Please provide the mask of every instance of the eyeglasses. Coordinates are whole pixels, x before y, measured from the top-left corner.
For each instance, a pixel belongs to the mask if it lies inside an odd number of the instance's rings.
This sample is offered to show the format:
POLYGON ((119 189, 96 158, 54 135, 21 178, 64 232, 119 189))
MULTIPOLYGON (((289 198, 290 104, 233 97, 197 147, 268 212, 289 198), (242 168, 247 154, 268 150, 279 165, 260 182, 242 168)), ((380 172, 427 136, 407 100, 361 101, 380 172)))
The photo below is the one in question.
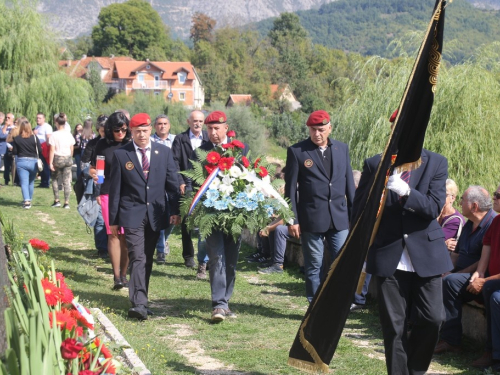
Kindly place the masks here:
POLYGON ((493 192, 493 199, 500 199, 500 193, 498 192, 493 192))
POLYGON ((118 129, 113 129, 113 132, 116 133, 126 133, 128 129, 129 128, 120 128, 118 129))

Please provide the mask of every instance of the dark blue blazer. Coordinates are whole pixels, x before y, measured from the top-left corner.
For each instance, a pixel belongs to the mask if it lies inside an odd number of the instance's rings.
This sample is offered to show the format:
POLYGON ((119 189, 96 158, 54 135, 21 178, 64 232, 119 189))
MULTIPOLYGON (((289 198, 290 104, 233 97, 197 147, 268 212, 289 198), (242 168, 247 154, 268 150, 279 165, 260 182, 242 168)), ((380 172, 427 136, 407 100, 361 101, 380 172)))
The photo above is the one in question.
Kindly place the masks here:
POLYGON ((159 231, 168 227, 170 214, 174 215, 179 213, 178 201, 179 195, 178 170, 171 151, 168 147, 151 141, 150 169, 148 180, 145 179, 133 142, 131 142, 114 152, 110 177, 111 187, 109 194, 109 219, 110 225, 117 225, 129 228, 138 228, 147 214, 153 231, 159 231))
POLYGON ((324 233, 329 229, 332 222, 336 230, 344 230, 349 228, 350 212, 354 198, 355 188, 350 162, 348 145, 330 138, 331 145, 328 149, 332 155, 332 167, 330 180, 317 151, 318 147, 309 138, 288 148, 285 172, 285 197, 289 198, 296 218, 294 224, 299 224, 302 232, 324 233))
MULTIPOLYGON (((439 215, 446 200, 446 181, 448 173, 447 159, 441 155, 423 149, 421 156, 422 163, 420 167, 412 171, 409 183, 412 193, 406 198, 402 199, 394 192, 386 190, 387 198, 377 234, 369 251, 367 259, 367 272, 378 276, 389 277, 393 275, 396 270, 406 244, 415 271, 421 277, 429 277, 439 275, 448 271, 453 268, 444 240, 444 233, 436 219, 439 215)), ((367 194, 381 159, 381 155, 377 155, 365 160, 361 179, 356 193, 353 211, 354 219, 361 209, 360 204, 363 196, 367 194)))

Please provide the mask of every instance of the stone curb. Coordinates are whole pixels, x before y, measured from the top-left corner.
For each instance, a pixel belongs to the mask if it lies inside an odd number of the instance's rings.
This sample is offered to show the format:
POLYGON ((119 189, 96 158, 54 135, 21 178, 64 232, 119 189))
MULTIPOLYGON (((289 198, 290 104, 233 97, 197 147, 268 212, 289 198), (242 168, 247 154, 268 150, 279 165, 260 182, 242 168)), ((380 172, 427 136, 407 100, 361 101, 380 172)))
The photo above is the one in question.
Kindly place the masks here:
POLYGON ((92 308, 91 310, 94 316, 96 317, 105 333, 109 339, 117 343, 118 345, 123 346, 122 353, 123 358, 129 363, 134 374, 143 375, 151 375, 151 373, 137 355, 134 350, 117 329, 113 324, 104 314, 99 308, 92 308))

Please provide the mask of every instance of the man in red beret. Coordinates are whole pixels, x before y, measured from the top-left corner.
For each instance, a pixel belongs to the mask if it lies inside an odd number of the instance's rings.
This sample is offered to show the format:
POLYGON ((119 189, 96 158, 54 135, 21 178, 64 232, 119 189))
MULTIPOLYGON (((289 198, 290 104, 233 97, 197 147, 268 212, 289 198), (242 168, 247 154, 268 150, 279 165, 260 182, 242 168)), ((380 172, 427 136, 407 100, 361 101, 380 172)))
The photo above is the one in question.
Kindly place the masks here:
POLYGON ((132 133, 133 141, 114 152, 110 177, 112 189, 109 194, 109 219, 111 232, 117 235, 119 227, 123 227, 128 248, 130 265, 129 297, 133 307, 129 309, 128 316, 144 321, 151 312, 148 308, 148 293, 149 281, 152 269, 154 252, 161 230, 166 228, 169 224, 176 224, 180 222, 178 202, 179 190, 178 170, 173 158, 171 150, 166 146, 150 141, 152 127, 150 117, 145 113, 139 113, 132 117, 129 124, 132 133))
POLYGON ((309 138, 288 148, 287 154, 285 180, 285 196, 289 198, 295 215, 295 222, 289 226, 289 234, 297 238, 301 237, 306 281, 306 294, 308 301, 312 300, 323 276, 321 272, 324 252, 323 237, 327 242, 331 263, 335 260, 348 235, 350 215, 355 190, 348 148, 346 144, 329 138, 332 128, 329 115, 326 111, 320 110, 312 113, 309 117, 306 124, 309 130, 309 138))
MULTIPOLYGON (((230 310, 228 304, 233 292, 235 280, 236 269, 241 243, 241 236, 235 241, 232 235, 228 235, 220 231, 214 230, 206 239, 206 249, 209 259, 208 264, 210 280, 212 305, 212 309, 211 322, 218 323, 228 318, 236 318, 236 314, 230 310)), ((206 117, 205 122, 207 129, 209 141, 201 145, 198 149, 209 151, 231 141, 227 134, 229 129, 226 122, 227 118, 225 113, 221 111, 214 111, 206 117)), ((248 146, 246 143, 243 152, 244 156, 248 153, 248 146)), ((191 159, 196 160, 196 151, 193 151, 191 159)), ((192 189, 189 185, 188 189, 192 189)))

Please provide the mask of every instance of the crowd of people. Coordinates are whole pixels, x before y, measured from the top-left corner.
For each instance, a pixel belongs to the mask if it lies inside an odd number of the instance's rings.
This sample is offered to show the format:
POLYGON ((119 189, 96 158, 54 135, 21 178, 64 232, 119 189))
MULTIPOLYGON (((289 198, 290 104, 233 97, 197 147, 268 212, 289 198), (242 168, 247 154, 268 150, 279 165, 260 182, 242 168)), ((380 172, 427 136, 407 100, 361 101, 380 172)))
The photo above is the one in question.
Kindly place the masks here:
MULTIPOLYGON (((179 214, 179 198, 197 188, 188 178, 179 172, 189 169, 197 148, 207 151, 231 141, 226 114, 218 110, 207 115, 199 110, 192 111, 187 118, 187 129, 176 136, 170 133, 170 119, 161 113, 153 121, 145 112, 132 116, 124 109, 108 115, 99 115, 94 133, 92 119, 76 125, 72 133, 64 113, 54 116, 55 132, 42 113, 37 115, 35 128, 25 117, 14 118, 12 113, 0 114, 0 144, 5 184, 11 182, 21 185, 24 209, 31 208, 35 177, 40 174, 40 187, 49 188, 51 179, 54 198, 53 207, 60 207, 59 190, 64 192, 64 208, 68 208, 72 179, 71 168, 75 162, 86 192, 94 197, 100 206, 94 226, 95 245, 99 255, 110 258, 114 276, 113 289, 129 288, 130 317, 145 321, 152 312, 148 307, 148 290, 155 251, 157 264, 164 264, 169 251, 168 238, 175 225, 181 225, 183 258, 186 267, 197 269, 197 278, 206 279, 209 272, 212 306, 211 321, 217 323, 237 315, 228 307, 233 291, 241 239, 216 230, 206 238, 199 238, 196 259, 191 233, 179 214), (43 169, 38 169, 38 158, 43 162, 43 169)), ((351 311, 363 308, 371 276, 376 282, 379 311, 384 341, 388 374, 417 374, 426 372, 434 354, 462 351, 462 303, 473 300, 484 304, 487 318, 486 352, 472 365, 500 369, 500 223, 500 185, 491 198, 486 189, 480 186, 470 186, 460 195, 458 185, 448 177, 448 166, 446 157, 424 149, 418 165, 404 170, 395 169, 388 179, 384 206, 379 226, 368 253, 366 264, 367 276, 362 293, 353 296, 351 311)), ((347 145, 330 138, 332 127, 328 113, 322 110, 311 113, 307 121, 309 138, 288 148, 285 168, 277 167, 276 176, 285 180, 283 195, 288 198, 295 216, 294 223, 285 223, 278 217, 256 235, 260 245, 257 252, 247 257, 246 261, 260 263, 259 274, 283 273, 286 243, 292 237, 300 240, 304 260, 305 294, 309 302, 313 300, 327 269, 335 260, 347 237, 354 219, 358 217, 381 158, 380 154, 365 160, 362 172, 352 170, 347 145)), ((244 156, 249 151, 245 143, 244 156)))

